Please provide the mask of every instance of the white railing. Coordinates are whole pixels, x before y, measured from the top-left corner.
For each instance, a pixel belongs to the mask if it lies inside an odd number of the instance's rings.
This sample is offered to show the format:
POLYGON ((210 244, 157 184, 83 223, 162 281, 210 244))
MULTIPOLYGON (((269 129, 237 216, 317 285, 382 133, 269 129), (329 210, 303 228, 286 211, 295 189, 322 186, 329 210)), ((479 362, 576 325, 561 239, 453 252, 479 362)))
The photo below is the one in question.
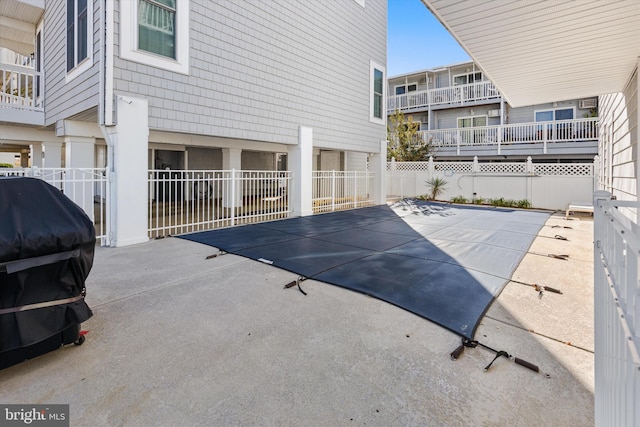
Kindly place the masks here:
POLYGON ((38 178, 57 188, 73 201, 80 206, 94 223, 97 239, 101 245, 108 245, 109 212, 108 208, 110 191, 105 168, 35 168, 0 169, 0 176, 21 176, 38 178))
POLYGON ((10 108, 33 111, 43 111, 43 107, 39 101, 39 97, 42 90, 42 73, 34 70, 33 68, 23 66, 0 63, 0 108, 10 108))
POLYGON ((637 218, 640 202, 610 200, 610 193, 600 191, 595 193, 594 202, 594 258, 595 340, 595 417, 596 425, 627 426, 640 426, 640 228, 636 221, 632 221, 629 217, 637 218), (624 215, 622 211, 627 212, 629 216, 624 215))
POLYGON ((371 172, 347 171, 313 171, 312 176, 313 193, 312 196, 313 212, 316 213, 356 208, 376 204, 374 203, 373 186, 374 174, 371 172))
POLYGON ((597 140, 599 131, 598 118, 585 118, 569 120, 512 124, 479 127, 446 129, 423 131, 418 132, 418 136, 424 143, 428 143, 437 148, 455 148, 459 154, 460 148, 471 147, 486 147, 493 146, 499 155, 504 146, 539 144, 543 148, 543 154, 547 152, 548 144, 593 141, 597 140))
POLYGON ((401 110, 417 108, 427 108, 433 106, 446 105, 451 104, 462 105, 474 102, 499 99, 501 95, 493 84, 488 81, 484 82, 474 83, 449 87, 432 89, 421 91, 415 91, 400 95, 388 96, 388 112, 392 112, 397 109, 401 110))
POLYGON ((471 202, 485 203, 492 199, 502 198, 517 201, 527 200, 533 208, 564 210, 569 203, 578 200, 590 200, 596 185, 597 179, 593 163, 533 163, 531 159, 521 162, 481 162, 475 157, 473 161, 444 162, 430 160, 426 162, 389 162, 387 166, 387 199, 392 200, 401 198, 423 196, 429 193, 427 182, 434 178, 442 178, 447 184, 438 199, 448 201, 454 198, 471 202))
POLYGON ((149 190, 149 218, 148 231, 151 238, 243 224, 286 218, 291 211, 288 196, 292 173, 277 171, 213 170, 150 170, 148 174, 149 190))

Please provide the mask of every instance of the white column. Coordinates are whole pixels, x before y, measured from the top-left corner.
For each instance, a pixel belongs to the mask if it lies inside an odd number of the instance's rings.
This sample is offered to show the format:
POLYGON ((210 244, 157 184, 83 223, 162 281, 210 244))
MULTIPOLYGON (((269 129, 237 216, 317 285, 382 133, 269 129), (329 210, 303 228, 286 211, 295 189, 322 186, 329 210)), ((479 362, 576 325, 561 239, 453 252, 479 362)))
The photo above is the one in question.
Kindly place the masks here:
POLYGON ((57 142, 43 142, 44 152, 44 162, 43 167, 50 168, 60 168, 62 164, 62 144, 57 142))
POLYGON ((32 167, 42 168, 43 166, 42 143, 34 143, 32 144, 31 145, 31 163, 32 167))
POLYGON ((112 245, 119 247, 148 241, 148 174, 147 170, 148 156, 148 100, 118 96, 116 102, 117 125, 115 131, 111 136, 113 147, 113 172, 111 176, 111 223, 112 245))
POLYGON ((291 191, 291 204, 293 216, 307 216, 313 214, 312 203, 313 139, 313 130, 309 127, 299 126, 299 140, 297 145, 290 147, 288 154, 289 164, 293 179, 291 191))
POLYGON ((241 160, 242 149, 238 148, 222 148, 222 168, 226 171, 232 171, 236 174, 231 178, 235 180, 233 187, 229 181, 228 186, 223 190, 222 204, 223 202, 223 208, 237 208, 241 206, 242 194, 242 181, 236 179, 240 176, 242 167, 241 160), (231 197, 232 192, 234 193, 233 198, 231 197))
POLYGON ((65 176, 65 181, 63 189, 65 195, 71 199, 85 211, 89 217, 93 220, 94 216, 93 183, 84 181, 93 177, 90 171, 82 171, 81 168, 87 169, 94 167, 95 159, 95 138, 81 137, 71 137, 67 136, 65 139, 65 169, 67 169, 65 176))
POLYGON ((386 185, 387 172, 386 168, 387 160, 386 162, 387 154, 387 140, 380 140, 380 152, 370 157, 370 171, 374 173, 374 202, 378 205, 386 203, 387 196, 386 185))

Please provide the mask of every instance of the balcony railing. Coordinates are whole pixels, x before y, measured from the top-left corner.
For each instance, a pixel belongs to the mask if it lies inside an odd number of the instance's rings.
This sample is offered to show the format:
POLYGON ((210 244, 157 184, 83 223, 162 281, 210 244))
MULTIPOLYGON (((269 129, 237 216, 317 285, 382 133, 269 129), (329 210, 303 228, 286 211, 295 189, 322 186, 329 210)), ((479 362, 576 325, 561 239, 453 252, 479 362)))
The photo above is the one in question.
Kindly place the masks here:
POLYGON ((490 100, 499 100, 501 96, 491 81, 456 86, 410 92, 402 95, 390 96, 388 99, 388 111, 393 113, 396 109, 405 110, 417 108, 427 108, 432 106, 447 105, 462 105, 490 100))
POLYGON ((469 148, 492 147, 500 154, 503 147, 508 146, 520 145, 524 148, 526 144, 538 144, 546 155, 548 144, 596 141, 598 137, 598 118, 577 119, 557 121, 524 123, 478 127, 446 129, 422 131, 417 134, 423 143, 430 143, 434 148, 455 149, 459 155, 461 149, 469 148))
POLYGON ((37 71, 27 66, 0 63, 0 108, 4 108, 28 111, 44 111, 40 101, 40 97, 42 90, 42 73, 37 71))

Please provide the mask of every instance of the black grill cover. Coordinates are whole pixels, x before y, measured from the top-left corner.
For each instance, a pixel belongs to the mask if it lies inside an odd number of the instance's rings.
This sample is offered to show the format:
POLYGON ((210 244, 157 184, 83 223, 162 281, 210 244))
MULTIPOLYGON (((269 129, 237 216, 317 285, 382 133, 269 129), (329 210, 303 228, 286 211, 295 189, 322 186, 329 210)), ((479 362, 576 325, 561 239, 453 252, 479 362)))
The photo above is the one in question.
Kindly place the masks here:
MULTIPOLYGON (((0 178, 0 310, 15 307, 76 297, 83 293, 86 279, 92 266, 96 239, 94 225, 84 211, 57 189, 37 178, 0 178)), ((72 325, 82 323, 93 315, 90 309, 81 298, 74 302, 30 310, 0 314, 0 359, 2 352, 34 344, 48 338, 72 325)))

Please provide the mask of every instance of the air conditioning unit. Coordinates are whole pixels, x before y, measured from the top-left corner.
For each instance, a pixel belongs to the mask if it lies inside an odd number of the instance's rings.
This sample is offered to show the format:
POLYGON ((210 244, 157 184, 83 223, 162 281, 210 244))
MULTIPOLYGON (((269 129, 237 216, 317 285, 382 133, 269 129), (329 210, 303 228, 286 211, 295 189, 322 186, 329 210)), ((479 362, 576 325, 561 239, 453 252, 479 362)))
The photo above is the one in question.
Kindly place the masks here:
POLYGON ((489 110, 488 113, 488 117, 500 117, 500 109, 496 109, 492 110, 489 110))
POLYGON ((597 106, 597 100, 596 98, 592 98, 590 99, 584 99, 579 101, 579 106, 578 104, 579 109, 585 109, 596 108, 597 106))

